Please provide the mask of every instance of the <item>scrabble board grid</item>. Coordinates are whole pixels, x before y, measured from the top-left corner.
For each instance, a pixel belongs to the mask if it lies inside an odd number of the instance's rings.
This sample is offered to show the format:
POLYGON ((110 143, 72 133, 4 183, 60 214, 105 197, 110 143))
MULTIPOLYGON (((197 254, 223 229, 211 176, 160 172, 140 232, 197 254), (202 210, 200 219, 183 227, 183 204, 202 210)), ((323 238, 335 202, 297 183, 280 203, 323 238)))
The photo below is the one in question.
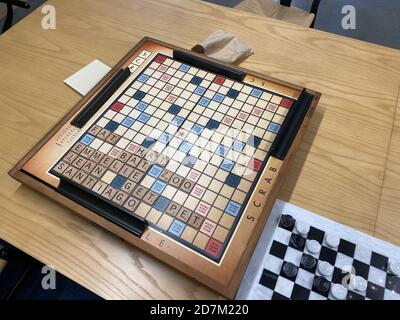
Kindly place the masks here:
MULTIPOLYGON (((138 145, 150 147, 161 154, 168 148, 171 159, 165 168, 193 182, 197 182, 194 194, 187 195, 181 190, 173 190, 170 185, 156 179, 159 170, 150 170, 138 180, 138 184, 143 184, 150 190, 160 194, 159 199, 175 196, 176 201, 185 196, 190 204, 191 215, 202 208, 209 213, 213 211, 213 216, 199 217, 204 225, 199 226, 195 236, 212 235, 218 228, 220 241, 212 242, 217 251, 212 254, 194 244, 183 237, 183 228, 188 229, 189 225, 182 226, 182 219, 175 218, 172 223, 178 226, 171 230, 165 230, 166 218, 162 219, 155 211, 150 201, 138 203, 135 213, 148 219, 153 227, 191 248, 214 261, 219 261, 238 223, 249 197, 249 190, 255 186, 268 158, 268 151, 293 101, 286 97, 247 84, 243 84, 181 63, 159 53, 118 97, 111 107, 104 112, 97 123, 97 127, 91 127, 82 136, 81 142, 104 153, 113 154, 118 160, 123 149, 135 152, 138 145), (241 128, 254 134, 251 138, 256 141, 257 149, 247 145, 245 154, 241 153, 246 142, 231 138, 227 139, 219 132, 213 131, 216 125, 222 126, 224 130, 235 128, 238 135, 241 128), (238 185, 229 186, 225 183, 232 165, 238 170, 246 174, 238 185), (110 123, 117 127, 112 133, 119 136, 118 141, 103 142, 95 135, 105 128, 111 129, 110 123), (218 143, 225 139, 232 140, 231 158, 238 160, 227 163, 222 157, 226 151, 218 143), (186 159, 183 153, 188 152, 190 161, 197 149, 201 154, 191 169, 182 163, 186 159), (231 203, 235 212, 223 212, 231 203), (206 155, 213 151, 210 163, 206 163, 206 155), (197 136, 198 132, 209 138, 197 136)), ((113 171, 107 178, 101 178, 110 184, 117 175, 113 171)), ((57 168, 58 163, 53 169, 59 176, 61 172, 57 168)), ((112 200, 101 198, 116 206, 112 200)), ((116 198, 118 194, 114 193, 111 197, 116 198)))

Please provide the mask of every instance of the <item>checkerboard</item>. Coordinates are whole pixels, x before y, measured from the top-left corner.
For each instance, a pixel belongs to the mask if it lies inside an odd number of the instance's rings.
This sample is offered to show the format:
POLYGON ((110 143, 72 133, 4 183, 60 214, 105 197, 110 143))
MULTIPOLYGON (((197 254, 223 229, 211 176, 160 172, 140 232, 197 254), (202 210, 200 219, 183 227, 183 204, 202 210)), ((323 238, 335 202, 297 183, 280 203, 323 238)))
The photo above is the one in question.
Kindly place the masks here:
POLYGON ((295 210, 287 214, 283 208, 278 214, 270 218, 280 221, 272 228, 273 235, 267 248, 266 255, 259 265, 257 276, 254 277, 251 289, 245 294, 241 293, 241 298, 259 299, 328 300, 343 299, 352 300, 400 300, 400 277, 389 270, 389 265, 396 269, 400 253, 398 249, 384 242, 346 227, 325 219, 313 219, 315 215, 311 214, 296 217, 295 210), (305 269, 302 263, 303 256, 308 256, 309 260, 314 260, 315 265, 305 269), (297 223, 308 223, 306 234, 300 234, 296 227, 297 223), (322 275, 318 266, 322 263, 330 268, 330 272, 322 275), (338 245, 334 248, 328 244, 328 237, 335 238, 338 245), (293 218, 294 224, 289 226, 285 226, 282 219, 293 218), (322 290, 316 285, 322 276, 326 285, 322 290), (293 274, 285 274, 285 265, 292 267, 293 274), (312 252, 308 249, 316 246, 318 250, 312 252), (357 287, 357 281, 362 282, 361 289, 357 287), (336 297, 332 291, 337 292, 336 297), (311 241, 314 246, 309 246, 311 241), (351 237, 351 233, 357 235, 351 237), (332 223, 334 228, 329 227, 332 223))

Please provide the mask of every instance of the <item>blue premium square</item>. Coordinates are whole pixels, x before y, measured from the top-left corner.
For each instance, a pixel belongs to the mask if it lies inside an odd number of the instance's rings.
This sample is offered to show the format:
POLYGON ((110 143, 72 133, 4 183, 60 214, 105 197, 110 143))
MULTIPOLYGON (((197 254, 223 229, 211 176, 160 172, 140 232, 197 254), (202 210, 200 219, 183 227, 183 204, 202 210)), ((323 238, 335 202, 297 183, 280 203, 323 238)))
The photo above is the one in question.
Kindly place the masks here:
POLYGON ((247 141, 247 144, 253 147, 257 148, 260 144, 262 140, 261 138, 253 135, 250 135, 247 141))
POLYGON ((169 107, 168 112, 174 115, 177 115, 181 110, 183 108, 175 104, 173 104, 169 107))
POLYGON ((197 134, 200 135, 202 132, 204 128, 204 127, 198 124, 194 124, 192 128, 192 131, 197 134))
POLYGON ((280 125, 275 123, 271 122, 269 125, 267 130, 274 133, 278 133, 279 129, 280 129, 280 125))
POLYGON ((229 151, 229 147, 228 149, 227 147, 223 145, 219 145, 216 150, 216 154, 222 157, 225 157, 228 151, 229 151))
POLYGON ((136 92, 133 96, 133 98, 140 101, 141 100, 146 96, 146 93, 142 91, 141 92, 140 90, 136 92))
POLYGON ((136 105, 135 109, 139 110, 140 111, 144 111, 147 107, 149 105, 141 101, 136 105))
POLYGON ((232 169, 234 165, 234 164, 231 160, 225 159, 224 159, 221 165, 221 168, 226 171, 230 172, 232 169))
POLYGON ((223 94, 217 93, 216 93, 213 98, 213 100, 218 102, 222 102, 225 97, 223 94))
POLYGON ((240 183, 241 178, 239 176, 232 173, 229 173, 226 179, 226 184, 234 188, 237 188, 240 183))
POLYGON ((156 180, 153 184, 151 188, 151 190, 159 194, 163 192, 166 186, 166 183, 163 182, 159 180, 156 180))
POLYGON ((203 97, 202 97, 199 102, 200 105, 204 107, 207 107, 209 105, 210 101, 210 99, 203 97))
POLYGON ((143 122, 141 123, 145 123, 150 119, 150 115, 146 114, 147 113, 143 113, 138 117, 138 121, 143 122))
POLYGON ((197 160, 197 158, 191 155, 187 155, 182 161, 182 164, 188 167, 193 167, 195 164, 197 160))
POLYGON ((181 116, 176 116, 172 121, 171 123, 174 125, 179 127, 184 121, 184 118, 180 117, 181 116))
POLYGON ((231 215, 236 217, 240 210, 241 206, 237 203, 231 200, 232 201, 229 201, 225 210, 227 213, 231 215))
POLYGON ((159 140, 161 143, 168 144, 172 138, 172 135, 168 134, 170 133, 163 132, 160 137, 159 140))
POLYGON ((199 95, 203 95, 206 90, 205 88, 199 86, 199 87, 196 88, 194 92, 194 93, 199 95))
POLYGON ((122 188, 122 187, 126 181, 128 179, 126 178, 125 177, 121 175, 117 175, 113 180, 111 184, 112 187, 118 189, 122 188))
POLYGON ((128 117, 126 117, 122 122, 121 124, 124 126, 129 128, 130 127, 131 127, 134 122, 134 120, 132 118, 128 117))
POLYGON ((148 175, 157 179, 163 170, 163 168, 157 165, 153 165, 151 169, 149 170, 148 175))
POLYGON ((82 143, 86 145, 89 145, 94 139, 94 137, 92 135, 88 134, 87 134, 79 141, 82 143))
POLYGON ((195 85, 199 85, 202 81, 203 80, 202 78, 197 76, 193 76, 193 77, 190 82, 191 83, 195 85))
POLYGON ((146 137, 142 143, 141 145, 146 148, 150 148, 156 143, 156 139, 151 137, 146 137))
POLYGON ((218 128, 220 124, 221 123, 213 119, 211 119, 207 122, 206 127, 210 130, 214 130, 218 128))
POLYGON ((259 98, 261 96, 262 92, 261 90, 254 88, 251 92, 250 94, 251 96, 259 98))
POLYGON ((154 208, 157 210, 161 212, 164 212, 167 208, 170 202, 168 199, 162 196, 158 198, 154 205, 154 208))
POLYGON ((188 153, 192 147, 192 144, 190 142, 184 141, 183 141, 179 147, 179 150, 184 151, 182 152, 188 153))
POLYGON ((145 83, 149 78, 149 76, 144 74, 143 74, 139 76, 137 80, 140 82, 145 83))
POLYGON ((174 220, 169 229, 169 232, 174 235, 178 237, 181 235, 185 227, 185 224, 182 222, 178 220, 174 220))
POLYGON ((234 89, 229 89, 229 91, 227 93, 227 97, 234 99, 236 99, 238 97, 239 93, 240 92, 234 89))
POLYGON ((244 148, 245 144, 242 142, 238 140, 235 140, 233 144, 232 149, 239 152, 243 152, 242 151, 244 148))
POLYGON ((117 122, 110 120, 104 128, 105 129, 111 132, 113 132, 118 128, 119 124, 117 122))
POLYGON ((183 72, 187 72, 190 68, 190 66, 185 64, 182 64, 180 68, 178 69, 183 72))

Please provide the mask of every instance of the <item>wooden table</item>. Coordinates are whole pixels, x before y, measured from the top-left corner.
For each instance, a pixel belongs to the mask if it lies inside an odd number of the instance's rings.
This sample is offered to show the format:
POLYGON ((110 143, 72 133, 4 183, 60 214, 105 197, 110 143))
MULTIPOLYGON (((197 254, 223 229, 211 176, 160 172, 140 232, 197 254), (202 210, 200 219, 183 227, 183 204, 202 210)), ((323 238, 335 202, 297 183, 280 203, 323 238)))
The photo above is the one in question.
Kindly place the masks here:
POLYGON ((400 105, 399 101, 400 75, 400 52, 354 40, 312 30, 202 2, 185 0, 108 1, 104 0, 54 0, 46 3, 54 5, 57 11, 57 30, 45 30, 41 28, 42 13, 38 9, 0 38, 0 237, 105 298, 149 299, 154 298, 218 298, 217 294, 140 251, 123 243, 54 202, 11 179, 6 173, 81 97, 63 83, 65 78, 96 58, 109 65, 116 63, 142 36, 147 35, 188 48, 218 28, 223 28, 236 34, 253 48, 255 53, 241 66, 322 92, 320 104, 299 151, 294 159, 280 194, 280 198, 389 241, 400 244, 400 213, 400 105))

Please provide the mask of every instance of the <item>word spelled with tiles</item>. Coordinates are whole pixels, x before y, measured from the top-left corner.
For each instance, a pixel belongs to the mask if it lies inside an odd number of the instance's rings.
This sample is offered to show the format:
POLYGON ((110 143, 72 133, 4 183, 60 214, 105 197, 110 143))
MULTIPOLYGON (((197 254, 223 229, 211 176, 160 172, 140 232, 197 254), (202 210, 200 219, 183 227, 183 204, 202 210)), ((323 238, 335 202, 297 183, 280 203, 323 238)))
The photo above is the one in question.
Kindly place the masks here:
POLYGON ((353 242, 340 238, 333 233, 328 233, 322 230, 295 219, 290 215, 282 215, 279 225, 274 234, 272 243, 259 283, 258 291, 262 293, 264 299, 328 300, 367 300, 400 299, 400 263, 395 260, 353 242))
MULTIPOLYGON (((248 194, 255 186, 258 175, 267 161, 269 149, 287 113, 294 101, 288 98, 217 75, 174 60, 162 54, 157 54, 138 76, 53 168, 52 173, 85 187, 94 194, 132 214, 145 218, 151 226, 207 257, 215 261, 219 261, 246 204, 248 194)), ((144 57, 137 63, 143 63, 144 57)))

